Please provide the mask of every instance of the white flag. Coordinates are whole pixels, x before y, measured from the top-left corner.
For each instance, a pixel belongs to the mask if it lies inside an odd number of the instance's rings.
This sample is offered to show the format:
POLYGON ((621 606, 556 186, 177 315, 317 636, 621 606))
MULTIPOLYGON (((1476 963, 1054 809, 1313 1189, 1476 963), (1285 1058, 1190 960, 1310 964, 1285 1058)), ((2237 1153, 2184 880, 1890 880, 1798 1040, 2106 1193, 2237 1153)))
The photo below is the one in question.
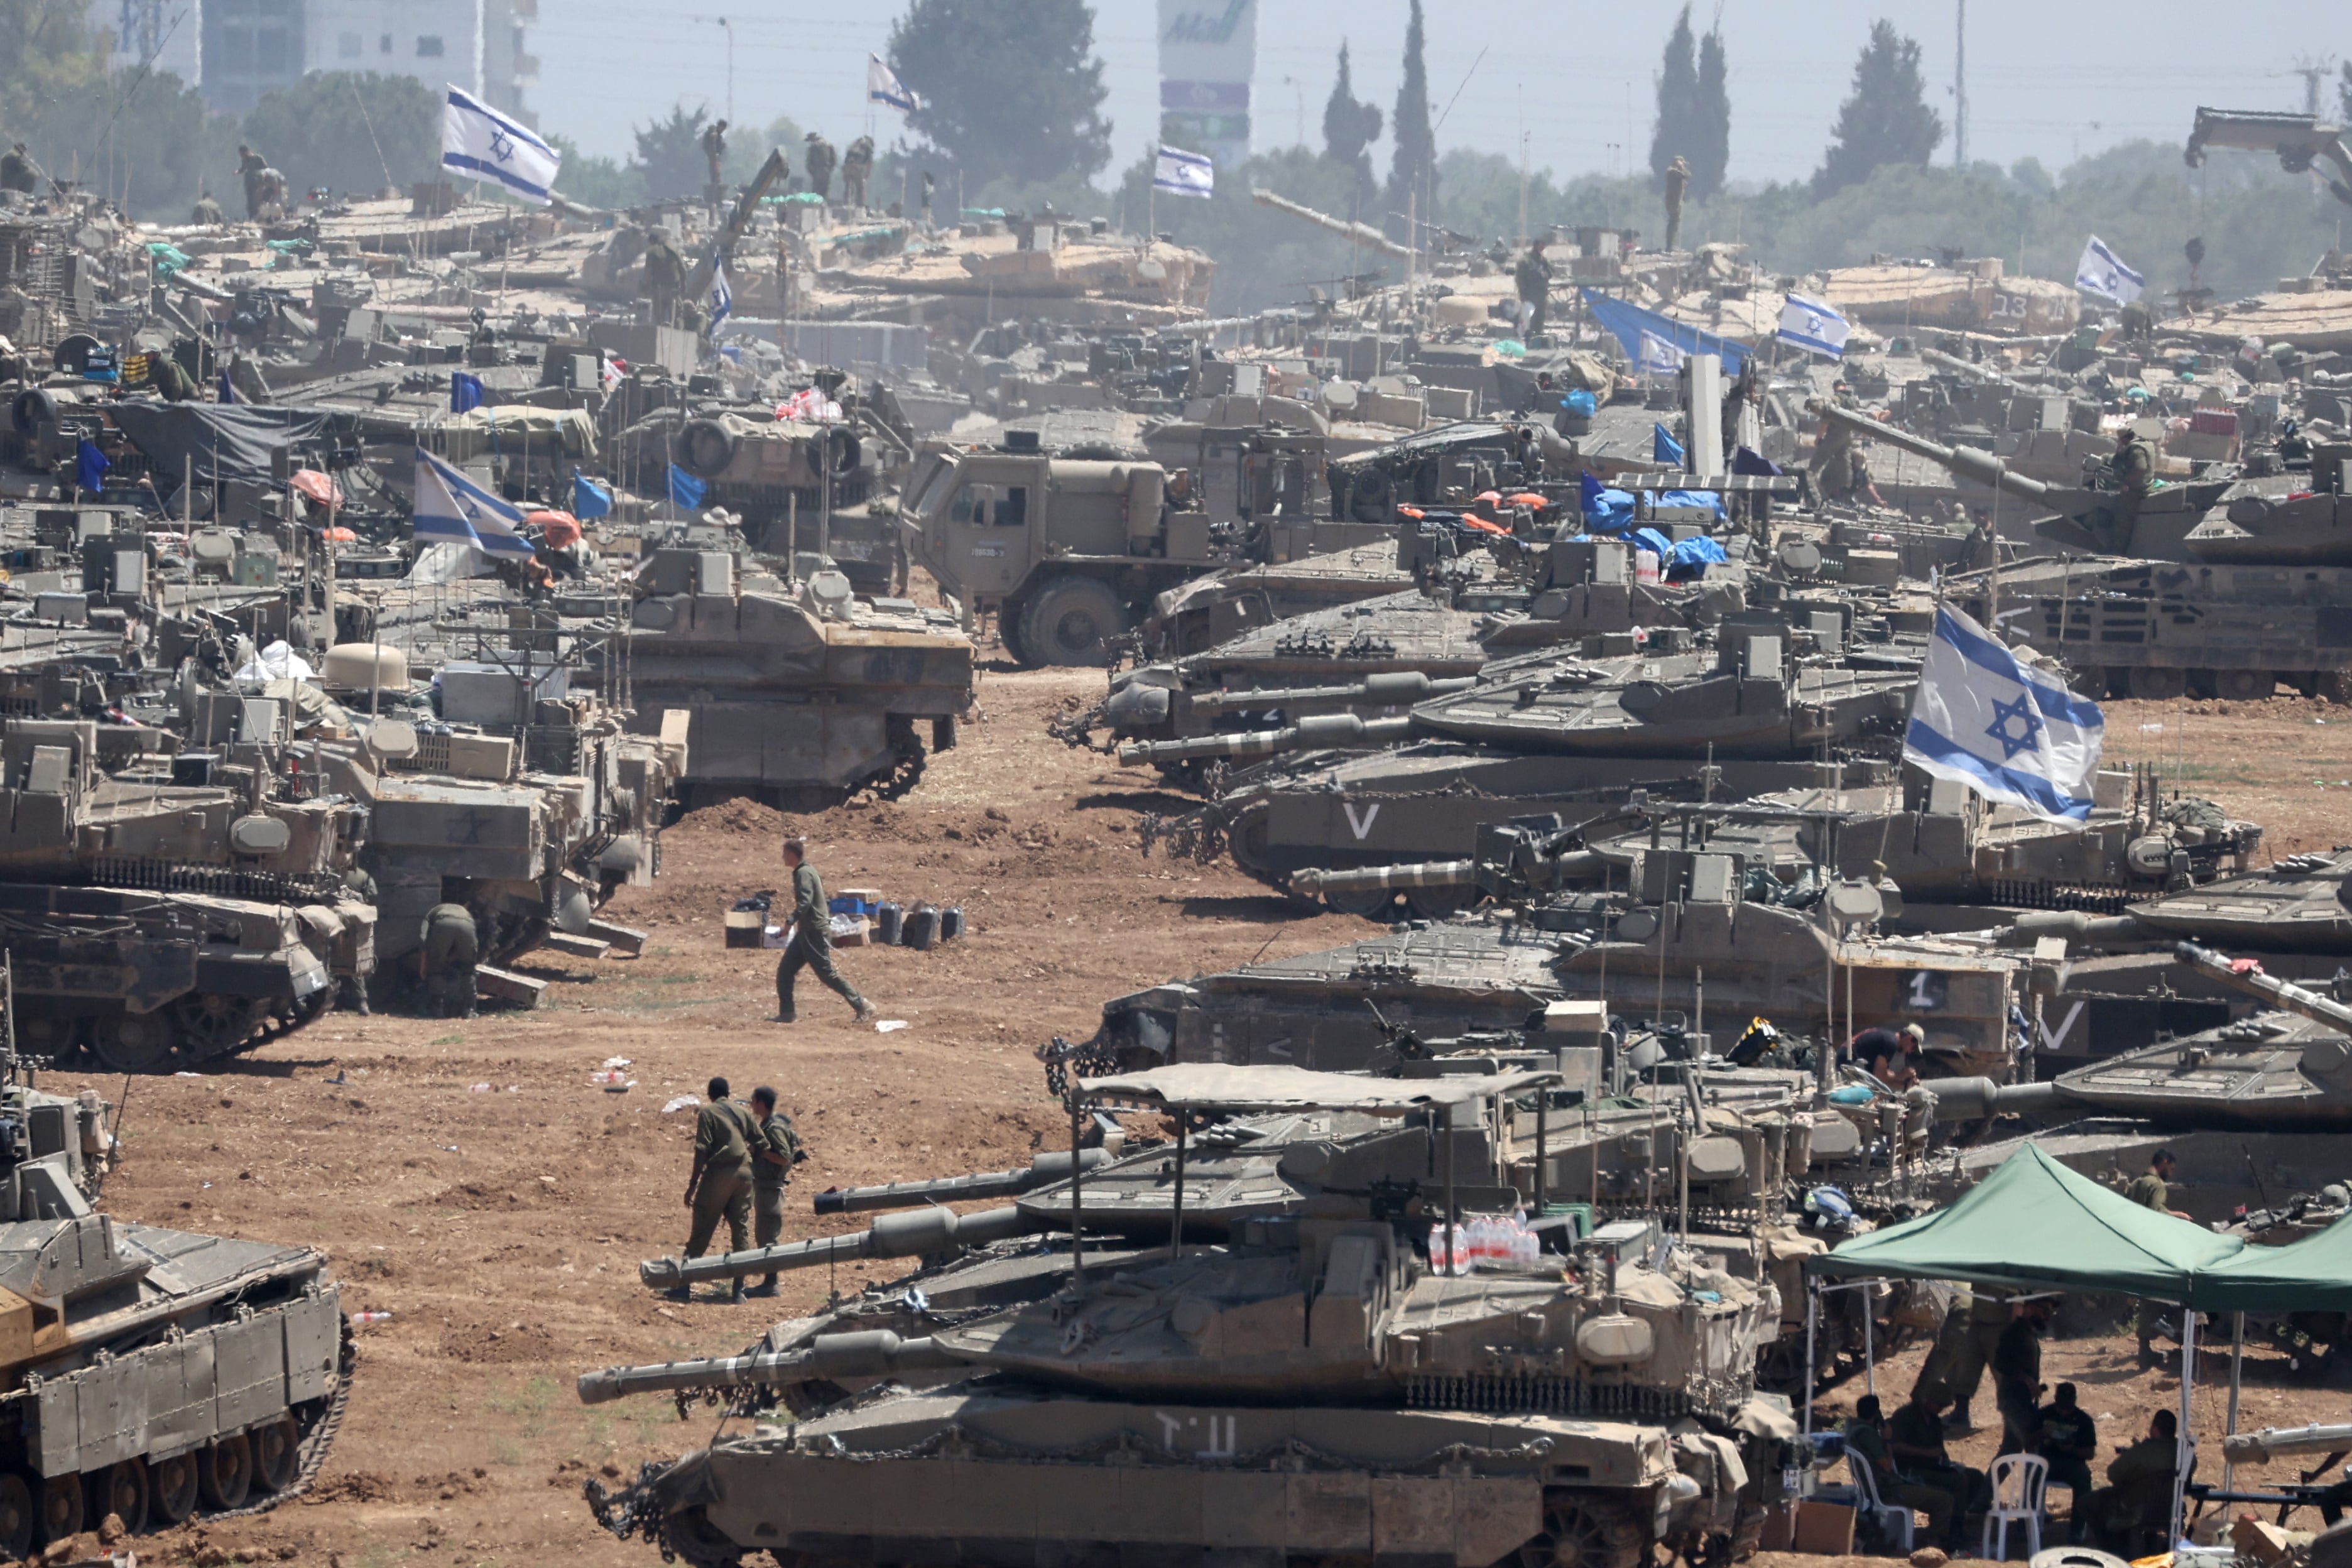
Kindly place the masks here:
POLYGON ((443 165, 478 178, 494 180, 532 204, 546 205, 561 164, 561 154, 528 128, 450 85, 443 114, 443 165))
POLYGON ((921 109, 920 96, 905 87, 894 71, 878 56, 869 53, 867 69, 867 94, 870 101, 881 103, 908 115, 921 109))
POLYGON ((2080 824, 2087 818, 2103 742, 2104 718, 2096 703, 2019 664, 2007 649, 1969 617, 1947 606, 1938 606, 1905 742, 1904 760, 1934 776, 1961 783, 1989 800, 2013 805, 2047 820, 2080 824))
POLYGON ((526 519, 519 509, 476 483, 464 473, 419 447, 415 450, 413 532, 418 541, 467 545, 494 555, 532 557, 535 548, 520 533, 526 519))
POLYGON ((1213 190, 1213 165, 1212 160, 1204 155, 1162 145, 1158 150, 1153 184, 1157 189, 1192 197, 1210 198, 1213 190))
POLYGON ((1789 293, 1780 318, 1777 339, 1829 357, 1841 357, 1849 334, 1849 323, 1837 310, 1824 303, 1789 293))
POLYGON ((1685 352, 1669 339, 1643 330, 1640 335, 1640 370, 1643 374, 1672 375, 1676 374, 1686 356, 1685 352))
POLYGON ((2118 304, 2128 304, 2138 299, 2144 288, 2144 277, 2125 265, 2095 234, 2090 237, 2079 262, 2075 285, 2078 289, 2105 298, 2118 304))

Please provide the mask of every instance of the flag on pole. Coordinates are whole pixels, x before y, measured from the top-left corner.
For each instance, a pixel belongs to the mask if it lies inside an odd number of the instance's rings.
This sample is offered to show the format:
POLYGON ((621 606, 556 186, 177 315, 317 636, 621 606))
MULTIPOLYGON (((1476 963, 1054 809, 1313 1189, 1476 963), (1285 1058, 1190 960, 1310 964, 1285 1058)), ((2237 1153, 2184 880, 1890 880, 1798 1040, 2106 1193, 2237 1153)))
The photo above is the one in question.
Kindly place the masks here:
POLYGON ((869 100, 886 105, 906 114, 916 112, 922 107, 919 96, 905 86, 896 73, 877 56, 869 52, 867 68, 867 94, 869 100))
POLYGON ((80 438, 77 447, 76 483, 80 491, 95 494, 103 489, 104 477, 112 465, 100 448, 86 438, 80 438))
POLYGON ((599 378, 601 387, 608 392, 620 384, 629 373, 629 366, 625 360, 606 355, 600 355, 599 378))
POLYGON ((613 498, 609 489, 583 475, 575 468, 572 488, 572 514, 581 521, 584 521, 608 515, 613 510, 613 498))
POLYGON ((667 479, 669 499, 674 505, 687 510, 700 509, 708 491, 708 484, 672 462, 668 467, 667 479))
POLYGON ((519 509, 478 484, 459 470, 419 447, 415 450, 415 466, 413 533, 420 542, 466 544, 492 555, 526 558, 536 554, 532 545, 520 535, 525 519, 519 509))
POLYGON ((2098 705, 2040 672, 2028 669, 1979 624, 1948 605, 1938 606, 1905 741, 1904 760, 1933 776, 1960 783, 1989 800, 2011 805, 2047 820, 2080 824, 2088 817, 2103 741, 2104 719, 2098 705))
POLYGON ((709 298, 709 327, 714 331, 731 311, 731 292, 726 272, 723 254, 714 251, 712 262, 712 285, 709 298))
POLYGON ((1153 180, 1154 188, 1182 195, 1206 199, 1213 195, 1213 163, 1208 156, 1178 149, 1162 144, 1158 150, 1153 180))
POLYGON ((1849 334, 1849 323, 1835 309, 1822 302, 1789 293, 1779 321, 1777 339, 1808 351, 1834 358, 1841 358, 1849 334))
POLYGON ((1643 330, 1639 336, 1640 353, 1638 369, 1644 374, 1675 375, 1687 356, 1685 350, 1670 339, 1643 330))
POLYGON ((562 154, 529 129, 454 86, 448 86, 442 123, 442 164, 474 177, 495 181, 530 203, 546 205, 560 166, 562 154))
POLYGON ((450 405, 452 414, 464 414, 481 405, 485 400, 485 385, 478 376, 464 372, 452 372, 450 381, 450 405))
POLYGON ((1685 460, 1685 447, 1676 441, 1663 423, 1654 422, 1653 461, 1656 464, 1679 466, 1685 460))
POLYGON ((2078 264, 2075 286, 2080 290, 2100 296, 2119 304, 2129 304, 2138 299, 2144 288, 2144 276, 2124 264, 2096 235, 2090 236, 2078 264))

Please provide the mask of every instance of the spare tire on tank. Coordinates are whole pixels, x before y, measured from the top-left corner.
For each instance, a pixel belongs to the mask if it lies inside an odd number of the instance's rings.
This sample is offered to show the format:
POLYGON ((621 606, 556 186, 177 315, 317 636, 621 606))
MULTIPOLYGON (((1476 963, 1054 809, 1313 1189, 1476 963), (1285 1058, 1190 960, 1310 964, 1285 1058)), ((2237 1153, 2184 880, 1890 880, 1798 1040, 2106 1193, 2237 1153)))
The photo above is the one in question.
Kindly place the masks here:
POLYGON ((698 418, 688 422, 673 440, 673 451, 679 466, 697 478, 707 479, 718 478, 733 462, 740 450, 740 437, 719 420, 709 418, 698 418))
POLYGON ((59 373, 79 375, 87 371, 89 354, 102 346, 97 338, 86 332, 76 332, 67 336, 57 344, 53 352, 53 366, 59 373))
POLYGON ((838 478, 856 471, 862 458, 862 443, 855 431, 840 426, 825 428, 819 439, 821 470, 838 478))
POLYGON ((28 387, 18 393, 12 405, 12 425, 17 434, 27 437, 37 436, 56 425, 58 417, 57 400, 46 388, 28 387))
POLYGON ((1348 514, 1356 521, 1376 525, 1388 521, 1393 488, 1390 477, 1383 471, 1369 469, 1357 475, 1351 482, 1347 500, 1348 514))

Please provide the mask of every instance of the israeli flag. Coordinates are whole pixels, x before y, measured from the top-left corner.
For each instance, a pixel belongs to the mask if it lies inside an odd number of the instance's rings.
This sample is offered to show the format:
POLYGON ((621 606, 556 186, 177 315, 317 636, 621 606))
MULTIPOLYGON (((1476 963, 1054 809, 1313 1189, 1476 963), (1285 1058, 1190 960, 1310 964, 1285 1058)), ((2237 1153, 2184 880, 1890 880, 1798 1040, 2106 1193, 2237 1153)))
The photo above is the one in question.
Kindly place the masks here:
POLYGON ((1841 358, 1849 334, 1849 323, 1837 310, 1824 303, 1789 293, 1778 323, 1778 340, 1832 358, 1841 358))
POLYGON ((1191 197, 1210 198, 1213 191, 1213 163, 1207 156, 1162 145, 1158 149, 1153 183, 1156 189, 1191 197))
POLYGON ((714 251, 711 291, 709 297, 710 330, 715 331, 731 311, 731 291, 725 269, 723 256, 714 251))
POLYGON ((530 130, 454 86, 448 86, 443 118, 443 165, 475 177, 495 181, 528 202, 546 205, 561 164, 561 154, 530 130))
POLYGON ((525 518, 519 509, 476 483, 459 470, 419 447, 415 450, 413 533, 420 542, 463 544, 493 555, 529 559, 536 553, 531 544, 520 535, 525 518))
POLYGON ((2124 264, 2096 235, 2090 236, 2078 264, 2075 286, 2079 289, 2121 304, 2130 304, 2141 297, 2145 278, 2124 264))
POLYGON ((916 112, 922 107, 919 96, 905 87, 898 77, 878 56, 869 53, 867 68, 867 94, 869 100, 888 106, 905 114, 916 112))
POLYGON ((2012 805, 2045 820, 2080 825, 2092 810, 2093 784, 2103 745, 2104 718, 2096 703, 2020 665, 2006 648, 1969 616, 1939 605, 1906 736, 1904 760, 1933 776, 1960 783, 1989 800, 2012 805))
POLYGON ((1676 374, 1687 355, 1678 344, 1669 339, 1644 330, 1639 336, 1640 354, 1639 370, 1644 374, 1671 376, 1676 374))

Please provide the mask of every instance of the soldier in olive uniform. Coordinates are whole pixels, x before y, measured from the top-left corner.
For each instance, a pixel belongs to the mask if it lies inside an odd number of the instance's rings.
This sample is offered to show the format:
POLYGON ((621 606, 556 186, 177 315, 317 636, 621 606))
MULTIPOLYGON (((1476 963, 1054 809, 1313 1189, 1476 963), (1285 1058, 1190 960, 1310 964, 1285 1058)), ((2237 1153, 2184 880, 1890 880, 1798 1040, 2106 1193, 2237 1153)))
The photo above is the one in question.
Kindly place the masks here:
POLYGON ((783 858, 793 876, 794 909, 793 935, 779 963, 775 977, 779 1005, 777 1021, 786 1023, 797 1021, 793 995, 798 973, 803 966, 813 970, 822 983, 850 1003, 860 1024, 873 1016, 874 1007, 839 973, 834 963, 830 937, 830 914, 822 880, 814 868, 805 863, 806 840, 796 836, 784 841, 783 858))
POLYGON ((1938 1403, 1955 1402, 1955 1407, 1947 1423, 1958 1431, 1973 1430, 1968 1406, 1996 1353, 2013 1314, 2010 1301, 1995 1295, 1975 1293, 1964 1287, 1955 1291, 1936 1341, 1915 1384, 1915 1389, 1928 1388, 1940 1396, 1938 1403))
POLYGON ((1543 254, 1549 238, 1538 237, 1520 258, 1514 269, 1515 288, 1522 304, 1521 323, 1524 338, 1530 339, 1543 331, 1548 310, 1549 294, 1554 274, 1551 266, 1543 254))
POLYGON ((722 185, 722 168, 726 146, 726 137, 729 122, 722 119, 713 122, 702 134, 701 145, 709 168, 709 183, 714 189, 722 185))
POLYGON ((427 1005, 445 1017, 455 1016, 471 1018, 477 1016, 476 970, 479 956, 479 939, 474 914, 464 904, 445 902, 433 907, 425 917, 421 932, 420 960, 427 1005))
POLYGON ((655 323, 673 326, 688 277, 685 260, 670 243, 666 230, 656 228, 649 237, 644 260, 646 287, 652 304, 655 323))
MULTIPOLYGON (((379 889, 375 879, 362 867, 355 863, 341 876, 341 884, 353 900, 372 906, 379 903, 379 889)), ((363 1017, 371 1015, 371 1009, 365 976, 355 974, 341 978, 338 1005, 349 1008, 363 1017)), ((158 356, 158 363, 170 363, 175 371, 178 366, 166 356, 158 356)), ((185 373, 181 371, 182 379, 185 380, 185 373)))
MULTIPOLYGON (((729 1226, 731 1252, 747 1250, 752 1193, 751 1147, 760 1134, 751 1107, 729 1099, 730 1085, 724 1077, 714 1077, 707 1086, 708 1101, 698 1114, 693 1163, 684 1201, 694 1215, 685 1258, 698 1258, 709 1246, 722 1216, 729 1226)), ((670 1300, 685 1300, 690 1298, 689 1288, 682 1284, 666 1293, 670 1300)), ((740 1278, 732 1282, 730 1300, 740 1302, 745 1288, 740 1278)))
POLYGON ((844 184, 844 205, 863 211, 867 205, 867 185, 874 162, 875 147, 872 136, 861 135, 849 145, 840 167, 844 184))
POLYGON ((836 151, 831 143, 817 132, 812 132, 805 136, 806 149, 805 157, 806 175, 810 188, 822 198, 827 197, 831 177, 838 161, 836 151))
MULTIPOLYGON (((779 1110, 777 1090, 762 1085, 752 1091, 751 1105, 756 1130, 751 1144, 752 1163, 754 1247, 764 1248, 776 1245, 782 1234, 785 1191, 793 1165, 804 1157, 792 1118, 779 1110)), ((744 1292, 751 1297, 772 1297, 778 1294, 778 1276, 772 1270, 761 1284, 744 1292)))
POLYGON ((258 220, 262 206, 268 195, 268 183, 265 177, 268 168, 267 160, 247 145, 239 144, 237 171, 243 184, 248 221, 258 220))
POLYGON ((217 200, 207 190, 201 192, 193 210, 191 222, 196 226, 217 226, 225 223, 225 215, 217 200))
MULTIPOLYGON (((2169 1205, 2169 1181, 2178 1162, 2172 1151, 2160 1148, 2152 1154, 2149 1168, 2131 1183, 2125 1194, 2134 1204, 2182 1220, 2191 1216, 2169 1205)), ((2157 1344, 2158 1337, 2177 1332, 2164 1319, 2162 1305, 2144 1298, 2138 1304, 2136 1321, 2138 1358, 2143 1366, 2155 1365, 2164 1358, 2157 1344)))
POLYGON ((2117 552, 2127 551, 2141 506, 2154 487, 2155 450, 2151 443, 2128 423, 2116 432, 2116 447, 2108 463, 2118 500, 2108 511, 2108 537, 2101 542, 2117 552))
POLYGON ((1664 195, 1666 226, 1664 248, 1669 251, 1676 249, 1685 196, 1691 172, 1684 157, 1677 155, 1664 174, 1664 195))
POLYGON ((5 154, 0 154, 0 189, 28 194, 37 193, 38 186, 38 172, 30 156, 26 142, 16 142, 5 154))
POLYGON ((173 354, 167 351, 156 351, 149 355, 149 382, 163 400, 169 402, 185 402, 196 397, 197 390, 194 380, 173 354))

